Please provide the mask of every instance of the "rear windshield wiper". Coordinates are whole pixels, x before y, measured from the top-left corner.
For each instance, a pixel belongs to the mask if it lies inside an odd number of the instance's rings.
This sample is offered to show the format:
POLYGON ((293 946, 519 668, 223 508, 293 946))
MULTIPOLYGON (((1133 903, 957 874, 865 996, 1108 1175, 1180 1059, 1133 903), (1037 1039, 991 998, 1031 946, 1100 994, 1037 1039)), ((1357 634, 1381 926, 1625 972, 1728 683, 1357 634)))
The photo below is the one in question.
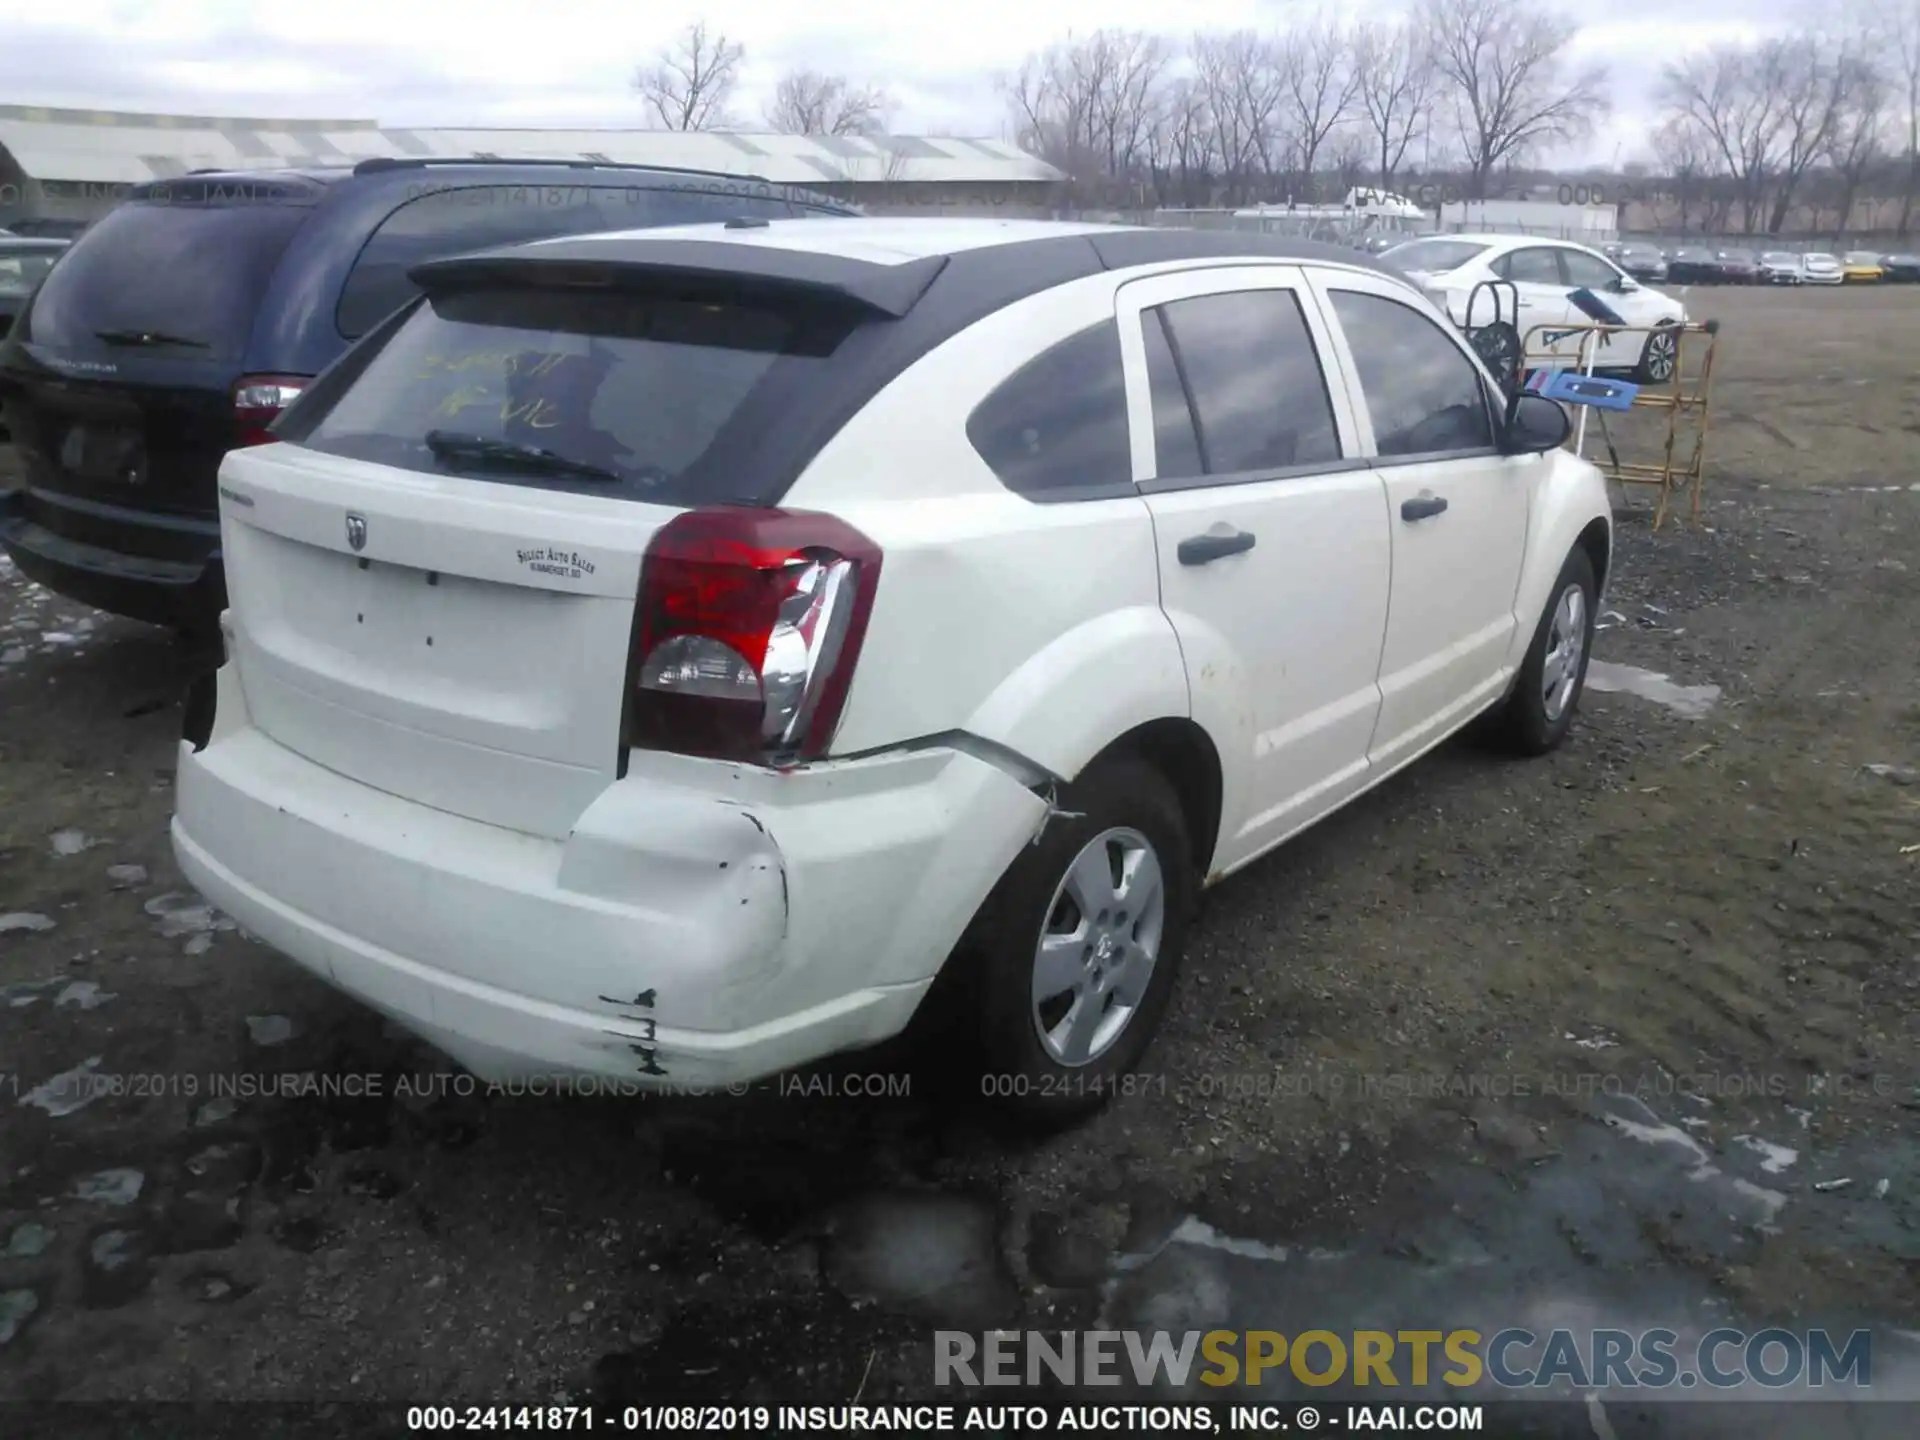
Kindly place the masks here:
POLYGON ((201 340, 160 332, 125 329, 108 329, 94 331, 96 338, 110 345, 123 346, 172 346, 205 349, 210 348, 209 343, 201 340))
POLYGON ((610 483, 622 483, 625 477, 609 468, 569 458, 539 446, 436 429, 423 436, 427 448, 438 458, 497 465, 550 475, 564 475, 610 483))

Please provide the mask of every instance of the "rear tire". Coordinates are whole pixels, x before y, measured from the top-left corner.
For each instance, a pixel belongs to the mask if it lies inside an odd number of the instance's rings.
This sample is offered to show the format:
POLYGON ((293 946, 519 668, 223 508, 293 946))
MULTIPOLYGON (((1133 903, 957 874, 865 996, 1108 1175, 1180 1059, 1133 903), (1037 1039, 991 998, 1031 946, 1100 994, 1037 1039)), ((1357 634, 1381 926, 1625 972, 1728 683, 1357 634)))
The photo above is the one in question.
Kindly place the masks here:
POLYGON ((1126 1086, 1153 1038, 1169 1003, 1197 893, 1191 843, 1179 798, 1159 769, 1127 755, 1097 763, 1066 790, 1037 842, 1026 846, 985 902, 951 963, 964 967, 963 983, 974 1023, 980 1096, 1008 1116, 1045 1127, 1062 1125, 1096 1111, 1126 1086))
POLYGON ((1583 690, 1594 631, 1597 585, 1592 562, 1583 548, 1575 547, 1564 564, 1537 627, 1513 691, 1496 715, 1494 728, 1505 748, 1524 756, 1541 756, 1560 746, 1569 731, 1583 690))

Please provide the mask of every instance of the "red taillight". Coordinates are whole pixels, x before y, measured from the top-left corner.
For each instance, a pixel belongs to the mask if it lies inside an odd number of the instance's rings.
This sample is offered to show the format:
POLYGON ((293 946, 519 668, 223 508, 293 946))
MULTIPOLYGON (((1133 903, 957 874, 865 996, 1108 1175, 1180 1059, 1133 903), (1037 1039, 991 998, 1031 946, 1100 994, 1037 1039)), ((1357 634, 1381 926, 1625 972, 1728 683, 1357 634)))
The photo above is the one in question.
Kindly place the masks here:
POLYGON ((634 747, 785 766, 819 758, 827 752, 842 713, 877 586, 882 554, 872 540, 828 514, 723 506, 684 512, 656 533, 643 560, 635 628, 627 743, 634 747))
POLYGON ((242 377, 233 388, 236 447, 272 443, 275 438, 268 429, 282 412, 302 392, 310 377, 279 375, 252 375, 242 377))

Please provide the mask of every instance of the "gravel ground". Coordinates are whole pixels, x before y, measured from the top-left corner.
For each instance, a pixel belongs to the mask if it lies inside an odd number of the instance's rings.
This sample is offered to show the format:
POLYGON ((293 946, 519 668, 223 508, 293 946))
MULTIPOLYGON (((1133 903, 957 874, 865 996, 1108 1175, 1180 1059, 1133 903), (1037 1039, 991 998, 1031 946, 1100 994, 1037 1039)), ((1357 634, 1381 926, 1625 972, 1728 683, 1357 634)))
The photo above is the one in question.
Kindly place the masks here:
POLYGON ((1076 1131, 1041 1141, 1006 1133, 939 1090, 939 1054, 867 1056, 737 1098, 663 1101, 493 1095, 240 934, 186 892, 165 841, 184 660, 164 635, 76 609, 0 570, 0 1396, 531 1400, 693 1395, 890 1399, 929 1391, 931 1325, 1211 1322, 1224 1304, 1249 1325, 1309 1301, 1329 1328, 1442 1275, 1467 1246, 1505 1278, 1476 1314, 1580 1293, 1645 1314, 1701 1304, 1758 1320, 1851 1315, 1913 1330, 1920 1317, 1920 852, 1920 562, 1920 289, 1700 293, 1695 304, 1726 321, 1703 527, 1650 532, 1643 500, 1629 502, 1599 659, 1720 691, 1698 718, 1629 690, 1590 694, 1568 746, 1543 762, 1507 763, 1459 741, 1210 895, 1173 1012, 1132 1092, 1076 1131), (1278 1257, 1301 1245, 1355 1258, 1347 1281, 1308 1280, 1278 1257), (359 1097, 301 1093, 318 1076, 361 1076, 359 1097), (93 1074, 90 1102, 69 1111, 53 1079, 93 1074))

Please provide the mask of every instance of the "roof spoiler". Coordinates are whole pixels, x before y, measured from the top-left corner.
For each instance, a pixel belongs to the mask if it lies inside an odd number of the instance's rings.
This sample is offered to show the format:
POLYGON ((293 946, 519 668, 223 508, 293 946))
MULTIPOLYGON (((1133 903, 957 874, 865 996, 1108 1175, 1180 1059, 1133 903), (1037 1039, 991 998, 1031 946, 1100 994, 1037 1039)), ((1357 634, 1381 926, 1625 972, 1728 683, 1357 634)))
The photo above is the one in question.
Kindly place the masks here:
MULTIPOLYGON (((647 287, 667 280, 698 285, 734 281, 758 290, 836 299, 893 320, 907 315, 948 263, 946 256, 929 256, 896 264, 878 263, 834 254, 760 244, 625 236, 615 240, 600 236, 540 242, 424 262, 408 271, 415 285, 430 294, 489 285, 612 289, 647 287)), ((728 222, 730 228, 765 228, 762 224, 728 222)))

